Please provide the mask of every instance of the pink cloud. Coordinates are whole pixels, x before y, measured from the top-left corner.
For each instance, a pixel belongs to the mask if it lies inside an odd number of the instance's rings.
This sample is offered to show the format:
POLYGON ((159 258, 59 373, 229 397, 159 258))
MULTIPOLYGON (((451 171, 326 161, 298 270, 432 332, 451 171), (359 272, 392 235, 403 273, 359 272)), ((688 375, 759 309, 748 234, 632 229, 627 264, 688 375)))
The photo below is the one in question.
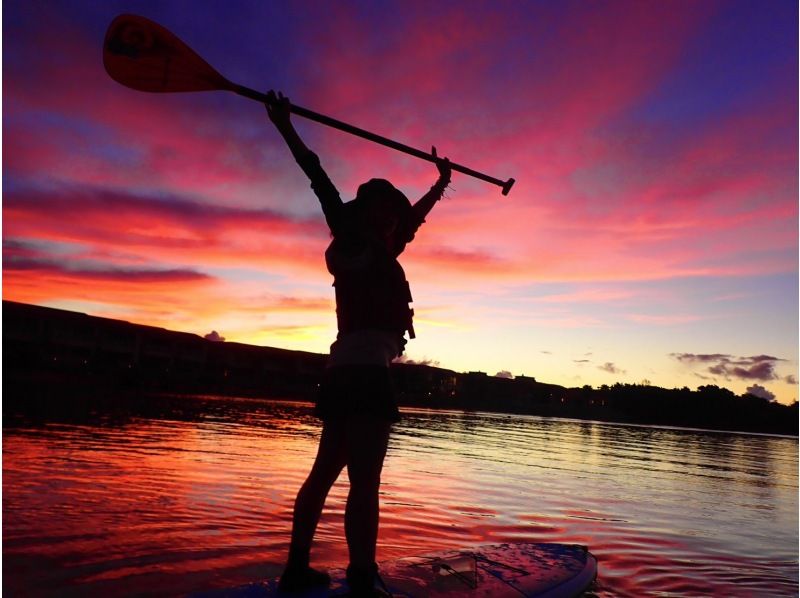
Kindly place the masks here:
POLYGON ((204 336, 205 339, 214 342, 223 342, 225 341, 225 337, 221 336, 216 330, 212 330, 212 332, 205 335, 204 336))
POLYGON ((627 372, 612 362, 607 362, 602 365, 596 367, 601 370, 613 374, 624 374, 627 372))
MULTIPOLYGON (((780 224, 796 216, 796 206, 786 198, 760 206, 753 198, 776 190, 767 168, 773 154, 767 153, 757 165, 736 169, 733 176, 720 176, 747 155, 747 142, 777 127, 786 111, 778 105, 763 116, 724 122, 667 156, 665 164, 649 164, 638 156, 640 139, 629 146, 603 136, 603 127, 654 89, 677 60, 682 46, 713 9, 688 3, 683 11, 632 4, 612 5, 603 10, 570 11, 549 25, 538 23, 526 31, 508 15, 492 10, 468 15, 459 9, 410 7, 391 35, 378 41, 346 5, 332 12, 333 25, 307 39, 309 55, 316 56, 297 97, 312 107, 422 147, 434 142, 453 157, 501 176, 514 174, 520 181, 509 199, 502 199, 495 189, 456 174, 452 201, 437 208, 406 259, 428 271, 452 265, 452 276, 548 280, 623 280, 786 271, 793 263, 783 255, 746 256, 756 238, 762 248, 781 253, 796 240, 796 230, 780 224), (609 190, 615 196, 593 201, 569 177, 606 162, 630 174, 609 190), (502 63, 481 48, 502 39, 515 48, 502 63), (491 113, 492 106, 503 106, 502 115, 491 113), (519 62, 535 50, 536 60, 519 62)), ((268 189, 272 204, 287 185, 298 185, 308 207, 315 204, 303 178, 256 105, 250 133, 230 113, 195 96, 172 97, 143 94, 122 88, 97 67, 97 47, 75 34, 57 42, 69 65, 53 64, 33 52, 27 58, 37 76, 17 78, 9 90, 9 105, 34 110, 56 110, 105 128, 106 142, 130 149, 120 164, 81 145, 80 136, 62 130, 56 139, 33 140, 20 124, 9 127, 10 166, 14 172, 43 173, 73 181, 211 193, 214 201, 227 201, 232 189, 268 189), (45 81, 61 93, 44 94, 45 81)), ((391 178, 412 196, 422 193, 436 176, 432 166, 316 125, 299 125, 319 141, 320 154, 347 198, 361 181, 377 174, 391 178)), ((172 260, 194 250, 196 258, 217 263, 286 253, 291 241, 276 243, 229 217, 226 239, 220 252, 220 237, 170 219, 133 216, 145 241, 171 248, 163 256, 172 260)), ((50 35, 41 35, 43 47, 55 43, 50 35)), ((102 215, 91 216, 99 229, 102 215)))
MULTIPOLYGON (((519 182, 507 199, 496 188, 455 174, 450 199, 440 202, 402 259, 413 281, 491 294, 497 281, 512 290, 541 282, 641 281, 693 276, 738 276, 796 271, 797 216, 794 150, 769 143, 775 130, 796 127, 793 98, 774 99, 770 89, 745 109, 658 146, 657 158, 646 151, 667 137, 664 124, 628 124, 624 116, 658 89, 714 6, 694 3, 656 7, 634 2, 587 8, 532 22, 507 11, 410 4, 392 26, 377 34, 346 4, 330 6, 331 20, 312 28, 302 47, 308 57, 303 87, 284 90, 301 104, 424 149, 434 142, 442 154, 499 177, 515 176, 519 182)), ((212 318, 229 310, 253 315, 264 309, 315 316, 332 308, 330 297, 237 296, 238 282, 201 278, 208 268, 236 267, 308 281, 329 282, 321 256, 329 239, 306 181, 258 106, 204 95, 156 96, 123 89, 100 69, 97 42, 59 23, 57 39, 44 30, 25 51, 30 73, 14 73, 7 87, 6 170, 18 178, 56 184, 56 191, 12 191, 4 196, 5 237, 73 244, 76 264, 102 262, 118 279, 96 281, 95 295, 157 323, 178 312, 212 318), (149 281, 154 297, 133 285, 136 273, 185 273, 186 280, 149 281), (293 218, 283 212, 244 208, 252 205, 290 206, 294 214, 314 213, 313 218, 293 218), (56 45, 62 61, 48 61, 56 45)), ((296 118, 298 127, 314 146, 346 199, 359 183, 373 176, 388 177, 415 200, 436 177, 434 166, 296 118)), ((9 271, 6 292, 35 301, 87 297, 85 266, 79 270, 9 271)), ((526 323, 544 327, 579 328, 607 326, 605 316, 543 310, 527 314, 526 323)), ((630 290, 571 291, 537 299, 533 303, 607 305, 631 299, 630 290)), ((634 323, 667 325, 694 321, 683 306, 678 313, 628 315, 634 323)), ((484 318, 505 317, 500 306, 484 313, 484 318)), ((438 323, 456 319, 442 308, 438 323)))
POLYGON ((207 205, 176 197, 160 199, 92 189, 74 189, 48 192, 15 192, 6 194, 3 208, 6 221, 4 232, 7 238, 33 238, 82 243, 105 255, 117 255, 123 250, 129 254, 125 261, 137 258, 159 262, 191 264, 202 267, 210 265, 235 265, 262 268, 269 264, 319 271, 323 267, 321 255, 327 242, 326 228, 320 219, 306 220, 296 219, 268 210, 257 210, 207 205))
POLYGON ((159 283, 180 284, 206 280, 210 278, 208 275, 187 269, 127 269, 103 267, 99 268, 77 268, 52 261, 21 259, 17 259, 6 263, 3 270, 7 273, 27 273, 34 277, 49 279, 55 277, 67 277, 76 281, 82 281, 86 283, 111 282, 122 282, 140 284, 159 283))
POLYGON ((777 364, 787 360, 768 355, 758 355, 746 357, 737 357, 727 354, 710 354, 674 353, 670 356, 691 367, 700 364, 707 367, 707 371, 716 376, 720 376, 728 380, 734 379, 747 380, 769 381, 779 379, 775 371, 777 364))
POLYGON ((236 100, 229 104, 214 104, 210 97, 196 94, 161 95, 138 92, 123 87, 109 78, 100 63, 98 40, 85 38, 84 33, 54 13, 30 33, 31 43, 15 49, 21 54, 16 59, 26 67, 7 70, 3 77, 11 82, 6 91, 7 110, 3 113, 7 165, 15 174, 66 179, 73 182, 121 186, 136 189, 215 192, 220 199, 245 189, 280 183, 282 164, 274 160, 264 142, 270 127, 262 108, 236 100), (244 105, 253 110, 252 128, 243 130, 232 107, 244 105))
POLYGON ((123 319, 139 323, 198 333, 217 322, 235 320, 246 330, 228 330, 228 339, 252 338, 253 334, 268 332, 287 338, 293 332, 306 334, 313 330, 322 331, 322 326, 306 324, 280 324, 290 312, 304 321, 313 322, 325 314, 332 323, 333 305, 332 298, 312 297, 251 296, 243 295, 237 285, 191 271, 121 270, 110 265, 97 266, 94 270, 70 268, 62 265, 24 264, 21 268, 7 266, 4 272, 3 298, 27 303, 56 305, 66 302, 92 305, 86 311, 94 315, 123 319), (277 323, 265 327, 262 320, 273 316, 277 323))

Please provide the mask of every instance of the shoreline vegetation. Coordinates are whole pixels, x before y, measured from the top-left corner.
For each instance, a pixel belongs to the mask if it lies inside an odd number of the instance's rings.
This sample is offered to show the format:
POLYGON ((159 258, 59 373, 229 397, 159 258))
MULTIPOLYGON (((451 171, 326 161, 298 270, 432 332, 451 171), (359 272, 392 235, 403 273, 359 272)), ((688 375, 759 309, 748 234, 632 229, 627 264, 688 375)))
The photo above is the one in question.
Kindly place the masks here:
MULTIPOLYGON (((3 301, 3 372, 4 416, 19 413, 46 416, 83 408, 99 409, 115 407, 110 403, 132 397, 143 400, 155 394, 211 395, 312 401, 327 358, 322 354, 209 340, 193 334, 17 302, 3 301)), ((790 435, 798 436, 798 402, 788 406, 748 394, 738 396, 728 389, 712 385, 689 388, 667 389, 645 384, 620 384, 569 388, 537 381, 534 377, 501 378, 481 372, 459 372, 421 364, 397 363, 392 366, 400 406, 545 416, 616 423, 790 435)))

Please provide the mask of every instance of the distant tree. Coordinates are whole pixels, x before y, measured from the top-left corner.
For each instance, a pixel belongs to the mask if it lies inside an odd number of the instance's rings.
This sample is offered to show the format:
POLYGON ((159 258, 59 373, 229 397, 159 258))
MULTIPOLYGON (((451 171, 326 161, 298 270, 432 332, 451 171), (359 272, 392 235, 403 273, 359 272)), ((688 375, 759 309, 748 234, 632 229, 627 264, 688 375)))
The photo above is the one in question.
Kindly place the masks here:
POLYGON ((748 401, 752 401, 765 403, 769 403, 771 401, 764 397, 750 393, 744 393, 741 397, 742 400, 748 401))
POLYGON ((737 397, 733 392, 726 388, 722 388, 715 385, 705 385, 697 387, 698 392, 701 396, 722 399, 733 399, 737 397))

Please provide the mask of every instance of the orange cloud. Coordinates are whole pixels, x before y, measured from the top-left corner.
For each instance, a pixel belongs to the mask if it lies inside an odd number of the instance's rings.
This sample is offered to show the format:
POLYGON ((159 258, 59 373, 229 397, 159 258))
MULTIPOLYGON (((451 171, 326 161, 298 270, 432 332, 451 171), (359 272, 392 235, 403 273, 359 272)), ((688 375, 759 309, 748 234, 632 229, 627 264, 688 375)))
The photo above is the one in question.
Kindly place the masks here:
POLYGON ((321 255, 326 242, 322 221, 293 219, 272 211, 214 206, 174 197, 154 198, 85 188, 68 191, 7 193, 3 206, 6 223, 4 233, 8 239, 33 238, 82 244, 110 256, 123 252, 128 260, 137 258, 166 263, 176 263, 203 268, 212 265, 248 266, 263 269, 268 263, 285 268, 320 271, 323 266, 321 255))

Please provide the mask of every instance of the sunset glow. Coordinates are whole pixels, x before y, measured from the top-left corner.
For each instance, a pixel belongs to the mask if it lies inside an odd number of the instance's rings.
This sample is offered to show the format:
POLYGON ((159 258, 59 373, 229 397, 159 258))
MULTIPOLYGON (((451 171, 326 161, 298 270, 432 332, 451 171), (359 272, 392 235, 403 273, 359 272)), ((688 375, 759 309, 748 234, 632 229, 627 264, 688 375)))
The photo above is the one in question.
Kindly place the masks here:
MULTIPOLYGON (((795 2, 650 1, 483 3, 396 3, 238 2, 223 10, 220 3, 112 2, 6 2, 3 27, 3 298, 206 335, 214 329, 229 341, 325 352, 336 335, 333 288, 322 256, 330 238, 316 198, 260 105, 228 93, 147 94, 124 88, 104 73, 101 57, 103 35, 112 17, 134 11, 171 29, 232 81, 261 90, 280 89, 298 104, 422 149, 435 145, 442 156, 516 184, 507 198, 494 186, 458 174, 401 259, 414 291, 417 339, 407 345, 407 358, 461 371, 509 372, 567 386, 649 382, 667 388, 713 384, 793 402, 798 389, 798 16, 795 2)), ((347 200, 370 177, 388 178, 415 200, 437 179, 433 165, 295 117, 295 124, 347 200)))

